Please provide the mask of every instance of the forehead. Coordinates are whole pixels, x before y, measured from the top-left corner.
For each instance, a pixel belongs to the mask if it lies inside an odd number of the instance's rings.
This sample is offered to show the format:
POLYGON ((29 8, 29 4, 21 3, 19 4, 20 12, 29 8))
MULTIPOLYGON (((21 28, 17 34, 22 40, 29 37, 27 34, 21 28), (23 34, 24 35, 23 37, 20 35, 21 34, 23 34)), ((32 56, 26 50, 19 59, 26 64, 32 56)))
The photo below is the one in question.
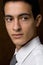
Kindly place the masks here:
POLYGON ((23 2, 7 2, 5 5, 4 12, 7 14, 12 14, 10 15, 14 14, 12 15, 17 14, 24 13, 29 12, 27 13, 32 12, 32 8, 30 4, 23 2))

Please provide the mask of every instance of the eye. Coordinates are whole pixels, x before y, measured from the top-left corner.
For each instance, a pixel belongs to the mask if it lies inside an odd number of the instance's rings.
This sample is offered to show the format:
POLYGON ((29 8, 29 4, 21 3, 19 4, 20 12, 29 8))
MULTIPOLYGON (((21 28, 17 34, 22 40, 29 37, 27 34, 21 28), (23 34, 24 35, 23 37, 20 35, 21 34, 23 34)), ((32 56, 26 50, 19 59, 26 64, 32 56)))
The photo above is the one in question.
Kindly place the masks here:
POLYGON ((10 22, 14 19, 11 17, 5 17, 5 21, 8 22, 10 22))
POLYGON ((21 16, 20 19, 22 21, 28 21, 30 17, 27 15, 23 16, 21 16))
POLYGON ((28 18, 29 17, 25 16, 21 18, 24 20, 27 20, 28 18))

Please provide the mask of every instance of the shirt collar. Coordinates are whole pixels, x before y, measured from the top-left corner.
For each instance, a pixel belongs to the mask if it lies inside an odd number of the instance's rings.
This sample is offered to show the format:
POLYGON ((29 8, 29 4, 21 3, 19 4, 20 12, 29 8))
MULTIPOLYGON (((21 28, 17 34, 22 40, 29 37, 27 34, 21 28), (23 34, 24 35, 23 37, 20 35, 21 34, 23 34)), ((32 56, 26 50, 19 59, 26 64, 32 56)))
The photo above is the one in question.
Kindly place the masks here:
POLYGON ((16 54, 16 58, 18 62, 20 62, 24 61, 27 56, 30 55, 30 54, 35 47, 36 49, 36 45, 37 47, 40 43, 38 35, 37 37, 33 39, 20 49, 16 54))

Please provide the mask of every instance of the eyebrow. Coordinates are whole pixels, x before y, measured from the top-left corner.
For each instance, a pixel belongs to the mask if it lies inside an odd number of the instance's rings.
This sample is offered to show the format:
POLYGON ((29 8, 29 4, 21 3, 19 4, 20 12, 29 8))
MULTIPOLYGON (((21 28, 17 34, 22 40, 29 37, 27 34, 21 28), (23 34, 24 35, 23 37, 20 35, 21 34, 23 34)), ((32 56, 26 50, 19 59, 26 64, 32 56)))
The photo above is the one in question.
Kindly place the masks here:
POLYGON ((10 15, 9 15, 5 15, 5 17, 14 17, 10 15))
MULTIPOLYGON (((26 15, 30 16, 32 14, 28 13, 22 13, 17 16, 18 17, 26 15)), ((13 19, 13 16, 11 15, 5 15, 5 17, 12 17, 13 19)))
POLYGON ((23 13, 18 16, 21 16, 28 15, 28 16, 32 15, 29 13, 23 13))

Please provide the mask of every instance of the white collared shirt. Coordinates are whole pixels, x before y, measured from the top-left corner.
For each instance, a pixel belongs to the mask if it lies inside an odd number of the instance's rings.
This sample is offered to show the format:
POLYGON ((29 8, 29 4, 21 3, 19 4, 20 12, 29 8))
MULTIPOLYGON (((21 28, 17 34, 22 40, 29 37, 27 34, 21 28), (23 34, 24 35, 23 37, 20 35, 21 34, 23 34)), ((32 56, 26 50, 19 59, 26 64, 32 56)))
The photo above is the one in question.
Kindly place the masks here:
POLYGON ((16 54, 16 58, 18 62, 18 63, 15 64, 18 65, 43 65, 43 45, 41 45, 39 38, 40 37, 37 37, 35 38, 29 42, 19 50, 16 54))

